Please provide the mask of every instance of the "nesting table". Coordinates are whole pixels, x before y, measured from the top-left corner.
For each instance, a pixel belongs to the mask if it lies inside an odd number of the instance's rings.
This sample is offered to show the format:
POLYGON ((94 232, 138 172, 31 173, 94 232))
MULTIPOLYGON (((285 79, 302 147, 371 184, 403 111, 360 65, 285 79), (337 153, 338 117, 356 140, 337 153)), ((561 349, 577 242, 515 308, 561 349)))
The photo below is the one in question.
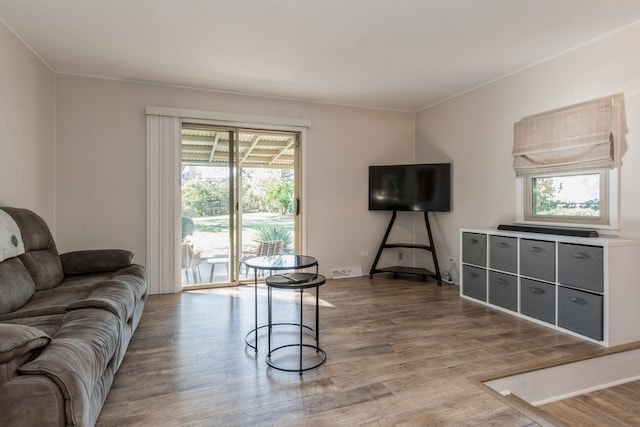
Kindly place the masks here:
POLYGON ((289 273, 272 275, 266 278, 265 282, 268 288, 268 352, 266 361, 269 366, 275 369, 292 372, 299 372, 300 376, 305 371, 315 368, 323 364, 326 360, 326 353, 319 347, 319 287, 325 283, 325 277, 316 273, 289 273), (272 323, 272 299, 271 294, 273 288, 299 291, 300 295, 300 313, 299 324, 292 324, 299 327, 299 342, 284 344, 272 349, 272 343, 271 336, 272 326, 279 323, 272 323), (304 289, 315 288, 315 330, 303 324, 303 295, 304 289), (299 363, 297 369, 288 368, 273 361, 272 356, 276 351, 292 347, 296 347, 299 351, 299 363), (306 367, 303 364, 303 352, 304 348, 310 348, 314 349, 319 358, 312 363, 308 363, 306 367), (307 344, 303 342, 303 329, 314 331, 315 345, 307 344))
POLYGON ((248 346, 254 349, 257 354, 258 350, 258 330, 269 325, 258 326, 258 297, 257 293, 258 271, 269 271, 269 275, 275 271, 298 270, 314 267, 317 275, 318 271, 318 263, 317 259, 311 256, 291 254, 284 254, 280 255, 262 256, 247 259, 245 261, 246 267, 254 269, 254 309, 255 327, 246 334, 245 341, 248 346), (254 345, 249 341, 249 337, 254 333, 254 345))
POLYGON ((298 371, 302 376, 302 372, 320 366, 326 359, 326 354, 319 346, 319 334, 318 330, 319 320, 319 296, 318 287, 325 283, 325 278, 318 274, 318 262, 316 258, 306 255, 284 254, 282 255, 263 256, 251 258, 245 261, 246 267, 254 269, 254 328, 245 335, 245 343, 258 353, 258 330, 262 328, 268 328, 268 345, 267 364, 276 369, 287 371, 298 371), (274 323, 272 319, 272 288, 296 290, 300 292, 300 323, 274 323), (300 342, 280 346, 276 348, 271 349, 271 337, 272 327, 278 325, 291 325, 300 327, 300 342), (268 324, 258 325, 258 296, 257 292, 258 276, 258 271, 268 271, 269 275, 265 280, 268 293, 268 324), (286 347, 299 347, 300 353, 300 361, 298 369, 288 369, 279 366, 271 360, 271 355, 276 351, 286 347), (316 288, 316 319, 315 329, 303 324, 302 314, 303 316, 302 299, 303 291, 312 287, 316 288), (320 356, 320 362, 307 367, 302 366, 302 352, 304 347, 313 347, 320 356), (312 331, 316 342, 314 346, 302 343, 302 336, 303 328, 312 331), (308 269, 315 267, 315 273, 307 272, 299 272, 299 270, 308 269), (250 341, 253 335, 253 343, 250 341), (273 274, 274 272, 279 273, 285 274, 273 274))

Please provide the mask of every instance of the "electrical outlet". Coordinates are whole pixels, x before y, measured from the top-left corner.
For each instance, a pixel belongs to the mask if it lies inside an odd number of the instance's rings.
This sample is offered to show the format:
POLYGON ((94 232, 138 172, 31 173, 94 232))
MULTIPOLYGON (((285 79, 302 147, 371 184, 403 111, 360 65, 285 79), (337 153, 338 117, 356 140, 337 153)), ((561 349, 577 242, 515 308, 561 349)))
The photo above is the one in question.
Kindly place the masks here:
POLYGON ((403 253, 401 250, 398 254, 398 258, 401 262, 403 259, 403 253))
POLYGON ((367 251, 362 251, 360 255, 361 258, 367 258, 369 255, 367 251))

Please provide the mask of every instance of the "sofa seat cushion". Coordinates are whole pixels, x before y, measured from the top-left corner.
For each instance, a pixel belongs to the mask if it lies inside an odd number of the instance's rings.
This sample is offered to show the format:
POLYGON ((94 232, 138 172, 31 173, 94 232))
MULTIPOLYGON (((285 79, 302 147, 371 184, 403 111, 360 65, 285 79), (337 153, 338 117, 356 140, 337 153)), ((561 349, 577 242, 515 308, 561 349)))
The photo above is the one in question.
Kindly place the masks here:
POLYGON ((6 363, 14 359, 22 356, 37 348, 47 345, 51 339, 49 336, 39 329, 27 326, 12 325, 6 324, 0 324, 0 364, 6 363))
POLYGON ((130 264, 130 265, 117 271, 96 273, 73 276, 68 276, 59 287, 67 288, 93 286, 97 283, 112 280, 119 280, 131 287, 137 299, 146 294, 147 288, 146 273, 144 267, 137 264, 130 264))
MULTIPOLYGON (((111 311, 119 316, 125 322, 129 320, 134 309, 134 305, 146 295, 147 285, 144 267, 133 264, 125 268, 115 272, 96 273, 79 276, 72 276, 63 281, 60 285, 54 288, 35 292, 28 302, 16 310, 0 315, 0 321, 5 321, 28 317, 63 314, 70 309, 93 307, 100 307, 111 311), (86 301, 93 298, 93 302, 86 301)), ((6 264, 7 260, 0 265, 6 264)))
POLYGON ((52 289, 36 292, 27 304, 12 312, 0 315, 0 321, 29 317, 34 317, 48 315, 64 314, 67 310, 67 306, 71 303, 85 298, 90 293, 90 287, 84 288, 69 288, 60 287, 52 289))
POLYGON ((146 296, 147 292, 147 278, 145 269, 141 265, 133 264, 120 270, 112 276, 113 279, 125 282, 130 286, 137 300, 139 300, 146 296))
POLYGON ((35 285, 29 273, 19 258, 15 257, 6 260, 0 263, 0 315, 12 312, 23 306, 31 299, 35 292, 35 285))
POLYGON ((120 320, 110 312, 99 309, 73 310, 64 316, 62 326, 36 359, 18 368, 18 372, 23 375, 45 375, 52 379, 60 388, 65 399, 68 424, 80 425, 83 420, 93 419, 91 400, 96 388, 100 391, 103 375, 113 371, 113 359, 120 342, 120 320))
POLYGON ((98 285, 93 287, 87 296, 72 303, 67 306, 67 310, 75 310, 85 308, 98 308, 109 311, 115 315, 125 323, 133 314, 137 300, 132 289, 127 283, 116 280, 100 281, 98 285))
POLYGON ((66 287, 86 286, 88 284, 92 284, 103 281, 118 280, 123 282, 131 287, 137 298, 147 293, 147 289, 146 270, 140 265, 136 264, 132 264, 117 271, 110 272, 106 272, 67 277, 61 286, 66 287))
POLYGON ((57 314, 55 315, 50 315, 18 318, 5 321, 0 324, 10 324, 27 326, 38 329, 50 337, 55 335, 58 331, 63 323, 64 314, 57 314))

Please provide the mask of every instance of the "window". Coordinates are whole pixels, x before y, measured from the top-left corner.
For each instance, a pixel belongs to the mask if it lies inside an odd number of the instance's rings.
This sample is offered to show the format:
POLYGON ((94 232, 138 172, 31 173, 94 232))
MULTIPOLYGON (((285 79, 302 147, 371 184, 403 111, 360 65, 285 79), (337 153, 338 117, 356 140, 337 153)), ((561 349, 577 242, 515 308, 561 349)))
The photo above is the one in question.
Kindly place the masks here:
POLYGON ((609 223, 608 194, 608 173, 604 170, 567 175, 527 176, 525 184, 527 201, 525 208, 525 221, 537 221, 584 224, 601 224, 605 225, 609 223))
POLYGON ((618 107, 622 101, 622 96, 615 96, 595 100, 523 118, 514 125, 513 167, 516 173, 517 222, 541 222, 547 224, 586 226, 601 228, 616 228, 618 223, 617 215, 618 211, 617 186, 619 169, 614 134, 616 130, 618 107))

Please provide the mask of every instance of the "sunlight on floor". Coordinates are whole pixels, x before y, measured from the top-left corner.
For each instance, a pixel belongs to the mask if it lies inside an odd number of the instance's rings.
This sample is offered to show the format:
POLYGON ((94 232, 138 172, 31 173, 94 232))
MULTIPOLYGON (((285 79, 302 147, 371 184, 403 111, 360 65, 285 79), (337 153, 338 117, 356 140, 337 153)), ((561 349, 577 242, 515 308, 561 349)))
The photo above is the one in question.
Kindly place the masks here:
MULTIPOLYGON (((254 292, 254 284, 244 285, 225 287, 210 289, 188 290, 185 292, 194 293, 205 293, 209 294, 214 293, 218 295, 225 295, 233 297, 239 297, 240 292, 254 292)), ((299 301, 299 293, 285 290, 285 291, 274 290, 272 296, 275 301, 299 301)), ((315 305, 315 293, 305 292, 303 294, 303 303, 306 305, 315 305)), ((258 284, 258 296, 266 298, 267 294, 267 287, 263 284, 258 284)), ((336 307, 331 303, 321 298, 319 300, 319 306, 324 307, 336 307)))

